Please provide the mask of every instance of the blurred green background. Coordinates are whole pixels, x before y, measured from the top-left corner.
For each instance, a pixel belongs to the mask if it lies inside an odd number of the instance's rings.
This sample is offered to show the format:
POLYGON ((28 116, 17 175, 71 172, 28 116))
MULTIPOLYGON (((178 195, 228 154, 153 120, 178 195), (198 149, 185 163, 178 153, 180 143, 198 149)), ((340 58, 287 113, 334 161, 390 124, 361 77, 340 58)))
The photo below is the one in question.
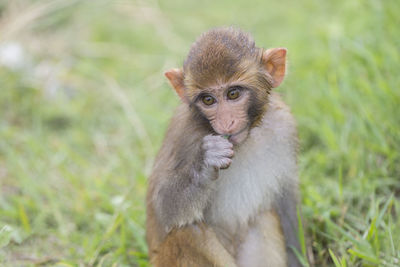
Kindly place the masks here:
POLYGON ((289 73, 283 85, 277 89, 291 107, 298 124, 300 143, 299 157, 304 235, 303 249, 308 249, 309 266, 400 266, 400 260, 400 33, 400 0, 272 1, 258 0, 228 1, 140 0, 90 1, 62 0, 42 1, 0 0, 0 266, 148 266, 147 252, 144 237, 146 179, 168 123, 178 99, 165 81, 163 72, 169 68, 181 66, 191 44, 199 34, 214 26, 234 25, 252 33, 258 45, 265 48, 283 46, 289 49, 289 73))

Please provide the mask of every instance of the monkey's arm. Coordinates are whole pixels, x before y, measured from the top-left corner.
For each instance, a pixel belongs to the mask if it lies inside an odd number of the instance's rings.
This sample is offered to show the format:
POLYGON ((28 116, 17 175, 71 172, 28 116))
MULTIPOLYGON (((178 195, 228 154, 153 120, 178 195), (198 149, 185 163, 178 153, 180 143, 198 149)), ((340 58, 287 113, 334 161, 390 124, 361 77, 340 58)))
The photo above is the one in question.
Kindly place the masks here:
POLYGON ((295 190, 291 190, 286 188, 282 193, 277 199, 276 204, 276 210, 280 218, 281 225, 285 240, 288 258, 288 267, 301 267, 302 265, 293 251, 293 248, 297 249, 300 253, 301 250, 300 245, 298 238, 298 231, 297 208, 297 202, 298 204, 297 196, 295 190))
POLYGON ((218 176, 218 169, 228 167, 231 161, 233 155, 232 144, 227 140, 220 136, 208 135, 208 132, 195 127, 186 127, 181 118, 180 124, 173 121, 168 131, 162 148, 155 162, 155 167, 152 176, 150 177, 151 201, 158 223, 163 227, 162 231, 167 232, 173 228, 193 223, 202 219, 204 209, 208 203, 211 192, 213 188, 214 181, 218 176))
POLYGON ((194 167, 191 171, 186 168, 178 171, 167 171, 164 178, 162 180, 155 188, 155 193, 153 196, 153 203, 156 215, 161 225, 165 227, 163 230, 167 232, 173 228, 186 225, 202 219, 203 211, 207 204, 212 187, 212 181, 217 174, 215 170, 207 169, 205 166, 196 171, 194 167))

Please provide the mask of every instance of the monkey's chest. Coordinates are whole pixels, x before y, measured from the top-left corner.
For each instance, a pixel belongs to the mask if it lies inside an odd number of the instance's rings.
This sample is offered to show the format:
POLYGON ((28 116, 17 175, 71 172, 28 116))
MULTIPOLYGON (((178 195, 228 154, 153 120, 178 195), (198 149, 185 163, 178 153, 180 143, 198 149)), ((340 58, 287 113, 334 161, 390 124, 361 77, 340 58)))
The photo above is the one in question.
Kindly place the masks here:
POLYGON ((215 190, 211 197, 209 206, 204 215, 205 220, 215 226, 235 233, 237 229, 247 225, 260 211, 269 210, 273 202, 274 198, 279 192, 285 177, 290 175, 288 172, 294 171, 296 163, 293 157, 289 155, 290 148, 271 133, 265 131, 261 133, 253 132, 252 136, 236 151, 231 166, 225 170, 221 170, 217 181, 215 190), (265 141, 259 142, 258 134, 262 134, 265 141), (270 135, 267 139, 266 135, 270 135))
POLYGON ((220 171, 220 175, 216 183, 216 189, 211 197, 209 209, 206 212, 205 219, 215 225, 224 228, 228 228, 232 230, 248 224, 249 220, 257 214, 260 209, 268 209, 271 205, 272 199, 279 187, 276 177, 268 173, 268 169, 265 169, 265 165, 260 162, 247 159, 240 159, 237 155, 229 168, 230 169, 220 171))

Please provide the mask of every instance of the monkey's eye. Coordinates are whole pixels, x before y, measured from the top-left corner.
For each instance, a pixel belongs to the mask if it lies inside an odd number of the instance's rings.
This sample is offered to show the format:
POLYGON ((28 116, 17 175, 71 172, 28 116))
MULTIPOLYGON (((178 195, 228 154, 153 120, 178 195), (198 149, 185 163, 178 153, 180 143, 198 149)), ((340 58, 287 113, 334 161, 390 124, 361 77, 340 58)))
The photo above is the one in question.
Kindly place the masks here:
POLYGON ((234 89, 229 90, 227 94, 228 99, 232 100, 237 99, 240 95, 240 90, 237 88, 232 88, 234 89))
POLYGON ((202 97, 202 102, 206 105, 211 105, 215 103, 215 99, 211 96, 210 95, 206 95, 202 97))

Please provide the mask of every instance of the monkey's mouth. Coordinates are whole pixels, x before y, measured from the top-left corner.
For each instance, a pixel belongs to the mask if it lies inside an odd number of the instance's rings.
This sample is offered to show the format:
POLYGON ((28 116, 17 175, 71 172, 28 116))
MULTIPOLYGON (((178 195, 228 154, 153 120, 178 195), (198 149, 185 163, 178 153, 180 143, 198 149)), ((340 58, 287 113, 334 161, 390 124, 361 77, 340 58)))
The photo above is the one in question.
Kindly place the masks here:
POLYGON ((248 126, 247 126, 242 129, 234 134, 230 135, 223 135, 223 137, 227 139, 235 145, 237 145, 241 143, 247 138, 248 134, 248 126))

